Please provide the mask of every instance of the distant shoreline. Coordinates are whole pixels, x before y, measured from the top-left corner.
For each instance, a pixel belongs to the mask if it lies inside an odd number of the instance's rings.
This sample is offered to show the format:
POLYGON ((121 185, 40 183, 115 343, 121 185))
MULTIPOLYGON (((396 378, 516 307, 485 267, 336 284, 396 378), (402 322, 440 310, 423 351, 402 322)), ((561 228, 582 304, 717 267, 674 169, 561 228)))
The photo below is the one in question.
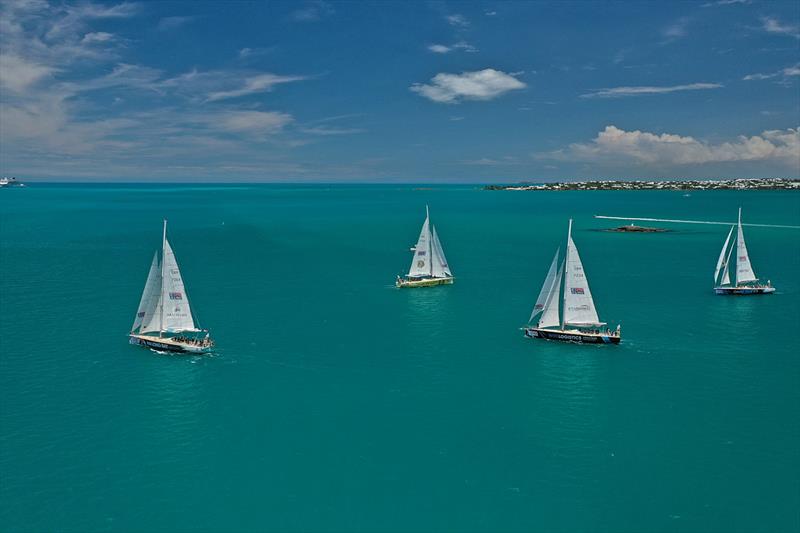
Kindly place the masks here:
POLYGON ((705 190, 800 190, 800 179, 778 178, 770 178, 762 179, 750 178, 752 179, 659 181, 649 180, 597 180, 566 182, 558 182, 537 184, 487 185, 482 188, 486 190, 562 190, 705 190))

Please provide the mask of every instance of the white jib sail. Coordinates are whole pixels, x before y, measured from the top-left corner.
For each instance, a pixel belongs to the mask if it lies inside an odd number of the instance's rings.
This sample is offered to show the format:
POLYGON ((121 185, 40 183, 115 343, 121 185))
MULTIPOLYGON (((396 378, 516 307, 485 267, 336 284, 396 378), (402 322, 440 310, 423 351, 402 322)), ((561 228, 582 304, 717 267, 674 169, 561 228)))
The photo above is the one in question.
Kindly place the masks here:
POLYGON ((723 273, 722 278, 720 281, 720 285, 727 285, 731 284, 731 281, 729 273, 730 260, 730 256, 732 252, 734 247, 731 246, 725 261, 723 273))
POLYGON ((142 294, 136 317, 130 332, 132 332, 144 324, 149 323, 155 314, 161 287, 161 278, 160 267, 158 261, 158 253, 155 251, 143 293, 142 294))
POLYGON ((559 295, 562 277, 564 270, 564 261, 557 270, 557 274, 551 289, 537 327, 544 328, 558 327, 560 325, 559 308, 559 295))
POLYGON ((441 245, 435 226, 433 226, 432 235, 432 276, 437 278, 448 277, 452 277, 452 275, 441 245))
POLYGON ((536 315, 544 311, 545 306, 551 293, 556 280, 558 261, 560 249, 557 249, 544 282, 531 314, 528 322, 531 323, 536 315))
POLYGON ((738 230, 737 239, 737 257, 736 266, 737 264, 736 280, 737 284, 758 280, 754 273, 752 267, 747 250, 743 234, 741 223, 741 207, 739 210, 738 230))
POLYGON ((175 256, 168 241, 164 240, 164 247, 162 269, 163 275, 161 296, 162 310, 162 330, 174 332, 183 331, 196 331, 190 308, 189 301, 175 256))
POLYGON ((715 270, 714 277, 714 282, 717 282, 720 271, 724 264, 724 260, 729 242, 734 228, 734 226, 732 226, 721 250, 715 270))
POLYGON ((605 324, 599 321, 585 272, 576 247, 571 237, 571 228, 572 222, 570 219, 565 264, 564 313, 563 319, 564 325, 570 324, 588 326, 605 324))
POLYGON ((426 218, 421 230, 417 243, 415 247, 415 251, 408 274, 409 277, 418 277, 429 276, 432 274, 431 249, 431 235, 429 223, 429 218, 426 206, 426 218))

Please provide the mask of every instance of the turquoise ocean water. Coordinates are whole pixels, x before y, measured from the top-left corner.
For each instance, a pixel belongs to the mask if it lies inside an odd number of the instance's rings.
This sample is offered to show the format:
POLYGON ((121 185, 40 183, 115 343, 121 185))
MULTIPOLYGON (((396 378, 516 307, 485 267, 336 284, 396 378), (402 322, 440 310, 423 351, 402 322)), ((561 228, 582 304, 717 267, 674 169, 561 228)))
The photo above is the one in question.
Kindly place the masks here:
POLYGON ((32 186, 0 192, 0 531, 600 531, 773 532, 800 531, 800 230, 745 227, 754 269, 779 289, 774 296, 739 298, 714 296, 711 277, 727 227, 660 224, 677 231, 661 234, 618 234, 595 231, 614 223, 591 218, 595 214, 732 221, 742 205, 745 222, 800 225, 800 194, 785 192, 555 192, 490 192, 471 187, 351 186, 32 186), (201 324, 211 329, 219 348, 212 357, 166 356, 126 344, 153 251, 159 247, 163 216, 201 324), (622 325, 623 345, 593 347, 523 339, 518 327, 525 323, 558 244, 563 248, 569 216, 602 320, 622 325), (457 280, 452 287, 401 291, 393 288, 394 276, 408 268, 427 202, 457 280))

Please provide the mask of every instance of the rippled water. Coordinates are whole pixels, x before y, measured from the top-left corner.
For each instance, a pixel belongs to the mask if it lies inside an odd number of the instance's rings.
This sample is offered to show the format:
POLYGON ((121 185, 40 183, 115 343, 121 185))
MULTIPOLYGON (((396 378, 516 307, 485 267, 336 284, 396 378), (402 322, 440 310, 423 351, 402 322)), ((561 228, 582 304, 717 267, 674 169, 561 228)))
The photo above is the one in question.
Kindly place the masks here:
POLYGON ((726 298, 711 294, 711 276, 727 227, 668 225, 674 233, 618 234, 595 231, 612 223, 591 218, 595 214, 732 221, 740 204, 747 222, 800 225, 800 194, 783 192, 575 192, 490 192, 469 188, 246 186, 34 186, 0 191, 0 528, 4 531, 633 531, 797 531, 800 527, 800 361, 796 336, 800 328, 800 229, 745 228, 755 271, 779 287, 774 297, 726 298), (213 357, 167 357, 127 344, 127 337, 164 216, 170 220, 170 236, 201 323, 212 331, 220 348, 213 357), (622 325, 623 345, 595 347, 526 340, 518 329, 528 316, 556 247, 563 244, 569 215, 602 319, 622 325), (457 279, 454 286, 400 291, 393 288, 394 276, 407 268, 427 202, 457 279))

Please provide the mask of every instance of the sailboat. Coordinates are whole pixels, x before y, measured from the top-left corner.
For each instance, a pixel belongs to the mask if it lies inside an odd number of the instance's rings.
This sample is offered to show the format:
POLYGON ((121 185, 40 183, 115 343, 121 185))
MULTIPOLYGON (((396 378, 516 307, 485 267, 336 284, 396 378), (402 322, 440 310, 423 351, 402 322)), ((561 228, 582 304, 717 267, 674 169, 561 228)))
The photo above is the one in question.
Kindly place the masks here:
POLYGON ((129 335, 130 344, 139 345, 160 351, 194 354, 209 352, 215 346, 207 330, 197 329, 190 307, 189 301, 175 255, 166 237, 167 221, 164 220, 161 263, 156 250, 154 255, 136 316, 129 335))
POLYGON ((524 331, 526 337, 594 344, 619 344, 621 338, 619 324, 615 330, 610 330, 605 323, 599 320, 592 296, 579 254, 571 236, 572 221, 570 218, 565 259, 558 265, 560 248, 556 252, 537 300, 524 331), (563 301, 563 314, 559 309, 559 301, 563 301), (563 299, 560 297, 563 279, 563 299), (533 322, 538 315, 538 322, 533 322))
POLYGON ((436 229, 430 222, 428 206, 426 206, 426 218, 424 222, 416 246, 410 249, 414 254, 408 274, 404 277, 397 276, 396 285, 399 288, 427 287, 439 285, 452 284, 454 280, 443 251, 436 229))
POLYGON ((714 273, 715 293, 719 295, 739 295, 770 294, 776 291, 771 285, 769 279, 766 284, 759 284, 751 264, 744 238, 741 221, 741 208, 739 208, 738 221, 737 225, 732 226, 721 250, 714 273), (737 249, 736 260, 736 274, 735 285, 731 279, 729 270, 730 260, 735 245, 737 249), (738 225, 736 243, 730 242, 734 230, 738 225))

